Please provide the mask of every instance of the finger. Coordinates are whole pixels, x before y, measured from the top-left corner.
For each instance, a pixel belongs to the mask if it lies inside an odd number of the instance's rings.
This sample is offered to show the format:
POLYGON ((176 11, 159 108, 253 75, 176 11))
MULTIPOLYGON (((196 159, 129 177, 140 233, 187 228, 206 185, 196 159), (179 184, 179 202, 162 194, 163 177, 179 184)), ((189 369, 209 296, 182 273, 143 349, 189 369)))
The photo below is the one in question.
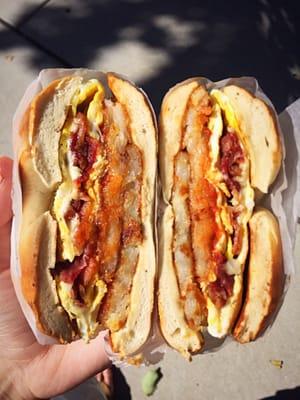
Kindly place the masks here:
POLYGON ((112 397, 113 391, 114 393, 113 380, 113 375, 112 368, 109 368, 103 371, 103 382, 106 387, 107 390, 106 393, 108 397, 112 397))
POLYGON ((37 397, 51 397, 64 392, 74 387, 86 379, 107 368, 112 364, 105 353, 103 336, 101 333, 98 337, 87 344, 81 340, 72 343, 68 345, 57 345, 51 346, 45 354, 40 358, 33 361, 27 371, 27 382, 32 393, 37 397), (44 382, 37 382, 36 379, 32 379, 40 369, 48 373, 43 375, 44 382), (50 379, 53 385, 48 384, 50 379), (43 387, 43 392, 40 391, 43 387))
POLYGON ((12 168, 13 162, 10 158, 6 157, 0 157, 0 211, 1 209, 0 218, 0 228, 4 226, 11 220, 12 214, 11 196, 12 182, 12 168))
POLYGON ((113 375, 112 370, 111 368, 107 368, 107 369, 103 371, 103 381, 108 387, 112 387, 113 381, 113 375))
POLYGON ((9 268, 10 248, 10 238, 11 224, 12 210, 11 199, 12 177, 12 160, 7 157, 0 157, 0 223, 0 272, 8 268, 9 268))

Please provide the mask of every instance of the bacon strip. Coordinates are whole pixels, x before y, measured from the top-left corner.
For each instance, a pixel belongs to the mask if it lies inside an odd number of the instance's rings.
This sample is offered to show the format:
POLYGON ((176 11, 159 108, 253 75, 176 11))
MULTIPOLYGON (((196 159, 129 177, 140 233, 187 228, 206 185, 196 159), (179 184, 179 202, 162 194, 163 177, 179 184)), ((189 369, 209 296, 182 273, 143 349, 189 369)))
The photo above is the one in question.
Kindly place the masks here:
POLYGON ((207 289, 208 295, 214 304, 219 308, 223 307, 226 304, 227 300, 233 293, 234 278, 232 275, 228 275, 225 269, 226 257, 219 252, 213 252, 213 259, 215 263, 215 272, 217 279, 213 282, 209 283, 207 289))
POLYGON ((229 189, 232 194, 235 191, 239 191, 241 188, 239 183, 236 178, 240 176, 241 172, 240 165, 244 160, 243 151, 236 133, 232 131, 233 132, 225 132, 220 141, 220 168, 224 178, 225 182, 229 189))
MULTIPOLYGON (((220 169, 223 175, 224 180, 229 190, 232 197, 239 199, 239 191, 241 190, 241 186, 238 180, 242 174, 241 167, 241 163, 245 162, 245 157, 242 146, 236 133, 231 128, 230 131, 225 131, 220 142, 220 169)), ((233 244, 233 255, 238 256, 242 248, 243 234, 243 230, 238 220, 241 211, 236 209, 237 207, 230 206, 230 217, 233 230, 232 240, 233 244)))
POLYGON ((89 174, 96 159, 97 155, 100 151, 100 141, 88 135, 89 125, 88 121, 86 117, 83 113, 79 112, 74 119, 71 130, 70 147, 73 157, 73 162, 74 166, 79 167, 81 171, 81 174, 77 181, 77 184, 82 184, 86 182, 89 176, 89 174))

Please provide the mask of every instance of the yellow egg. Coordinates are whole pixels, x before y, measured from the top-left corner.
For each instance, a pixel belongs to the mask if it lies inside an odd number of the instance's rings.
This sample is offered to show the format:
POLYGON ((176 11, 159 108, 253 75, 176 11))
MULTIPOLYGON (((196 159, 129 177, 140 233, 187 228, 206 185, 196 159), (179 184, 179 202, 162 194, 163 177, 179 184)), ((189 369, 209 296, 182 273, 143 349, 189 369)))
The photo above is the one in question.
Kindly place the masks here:
MULTIPOLYGON (((222 135, 223 129, 223 124, 221 110, 220 106, 216 103, 213 103, 212 113, 209 120, 208 127, 209 128, 211 132, 210 141, 210 157, 212 162, 212 166, 214 166, 218 159, 219 155, 219 142, 222 135)), ((213 173, 216 173, 215 169, 213 173)))
POLYGON ((73 261, 74 257, 79 254, 73 243, 71 233, 64 216, 70 204, 72 199, 76 198, 76 194, 71 180, 65 180, 59 187, 56 193, 53 205, 53 212, 59 228, 60 236, 62 243, 62 258, 65 260, 73 261))
POLYGON ((103 112, 102 105, 103 99, 104 97, 103 92, 96 92, 92 101, 90 102, 87 113, 87 117, 90 123, 95 125, 98 126, 103 122, 103 112))
POLYGON ((79 330, 83 339, 87 341, 97 333, 98 323, 97 318, 101 302, 107 291, 107 287, 104 281, 96 279, 95 283, 88 287, 86 293, 84 300, 84 305, 79 305, 75 304, 72 294, 72 284, 70 284, 57 280, 57 288, 59 297, 62 305, 71 319, 75 319, 79 330))
POLYGON ((231 223, 230 216, 228 212, 227 207, 225 204, 221 209, 220 216, 221 214, 221 219, 226 231, 230 234, 234 233, 233 232, 233 228, 231 223))
MULTIPOLYGON (((53 204, 52 211, 57 221, 62 243, 62 259, 72 261, 76 255, 80 254, 73 242, 71 228, 64 218, 72 199, 78 199, 78 193, 73 182, 80 176, 81 172, 79 168, 73 165, 71 152, 69 148, 69 141, 73 119, 77 112, 77 107, 86 100, 91 99, 87 109, 87 117, 90 123, 90 135, 99 138, 98 134, 95 135, 95 126, 99 126, 102 122, 103 118, 103 112, 102 107, 104 96, 104 89, 101 83, 94 79, 92 79, 81 85, 71 101, 72 105, 72 114, 68 117, 62 130, 59 147, 59 161, 62 173, 63 181, 58 188, 55 197, 53 204)), ((105 159, 99 154, 93 167, 92 172, 87 183, 87 192, 90 197, 95 203, 95 208, 99 202, 99 183, 96 179, 102 175, 106 165, 105 159)))
POLYGON ((226 125, 234 129, 235 131, 240 132, 239 124, 234 112, 233 108, 228 97, 225 94, 219 90, 215 89, 213 89, 210 94, 211 94, 212 98, 217 102, 224 114, 225 118, 226 125))
POLYGON ((76 115, 76 110, 78 106, 79 105, 89 98, 92 98, 98 92, 101 97, 102 95, 102 101, 104 97, 104 89, 101 83, 95 79, 90 79, 92 80, 89 80, 85 83, 81 84, 78 90, 73 97, 72 102, 71 100, 72 105, 73 115, 76 115))

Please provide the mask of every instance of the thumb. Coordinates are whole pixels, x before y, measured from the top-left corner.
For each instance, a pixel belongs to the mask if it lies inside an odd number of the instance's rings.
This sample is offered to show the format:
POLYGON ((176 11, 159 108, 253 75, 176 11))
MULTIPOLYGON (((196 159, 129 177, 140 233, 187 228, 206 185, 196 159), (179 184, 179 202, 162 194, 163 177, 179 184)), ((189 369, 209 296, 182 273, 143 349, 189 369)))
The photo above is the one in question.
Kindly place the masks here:
POLYGON ((26 370, 26 383, 32 393, 38 397, 51 397, 62 393, 70 389, 79 384, 88 378, 109 367, 111 363, 106 354, 104 347, 104 331, 91 341, 88 345, 81 340, 79 340, 67 345, 57 345, 49 346, 42 357, 38 357, 30 363, 26 370), (41 371, 44 371, 38 380, 35 378, 41 371))
POLYGON ((10 232, 11 228, 12 208, 11 200, 12 178, 12 167, 13 163, 11 159, 7 157, 0 157, 0 271, 9 268, 10 248, 10 232))

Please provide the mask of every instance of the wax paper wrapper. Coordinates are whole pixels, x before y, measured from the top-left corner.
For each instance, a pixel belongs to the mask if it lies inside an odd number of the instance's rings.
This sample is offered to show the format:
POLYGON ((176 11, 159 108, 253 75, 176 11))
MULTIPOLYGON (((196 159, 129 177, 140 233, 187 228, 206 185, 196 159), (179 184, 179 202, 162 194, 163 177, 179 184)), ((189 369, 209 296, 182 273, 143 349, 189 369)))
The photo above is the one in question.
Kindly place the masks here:
MULTIPOLYGON (((284 268, 287 278, 294 274, 295 266, 293 252, 295 241, 297 219, 300 213, 300 100, 298 100, 281 113, 277 122, 280 129, 281 140, 283 145, 284 159, 280 172, 268 195, 263 198, 263 205, 271 210, 275 214, 279 221, 283 246, 284 268)), ((12 193, 14 214, 11 241, 11 274, 16 293, 23 312, 38 342, 43 345, 57 343, 55 339, 45 335, 38 330, 32 310, 26 302, 21 291, 18 246, 22 208, 22 197, 18 167, 21 146, 21 142, 18 133, 22 117, 28 106, 34 97, 53 80, 69 75, 80 75, 87 79, 96 78, 103 82, 106 90, 110 91, 105 83, 104 74, 97 71, 82 69, 49 69, 41 71, 39 75, 28 87, 18 107, 13 120, 13 138, 14 154, 13 187, 12 193)), ((104 340, 106 352, 115 364, 124 365, 131 362, 150 364, 160 361, 167 349, 158 326, 157 308, 154 306, 152 329, 148 339, 138 353, 127 359, 120 360, 118 354, 113 353, 110 346, 108 333, 104 333, 104 340)), ((248 77, 228 79, 214 83, 204 78, 198 78, 210 88, 219 88, 229 84, 235 84, 244 88, 264 100, 274 109, 271 102, 263 92, 254 78, 248 77)), ((216 339, 205 333, 205 352, 216 351, 222 347, 224 340, 216 339)), ((287 279, 286 290, 288 286, 289 279, 287 279)))

